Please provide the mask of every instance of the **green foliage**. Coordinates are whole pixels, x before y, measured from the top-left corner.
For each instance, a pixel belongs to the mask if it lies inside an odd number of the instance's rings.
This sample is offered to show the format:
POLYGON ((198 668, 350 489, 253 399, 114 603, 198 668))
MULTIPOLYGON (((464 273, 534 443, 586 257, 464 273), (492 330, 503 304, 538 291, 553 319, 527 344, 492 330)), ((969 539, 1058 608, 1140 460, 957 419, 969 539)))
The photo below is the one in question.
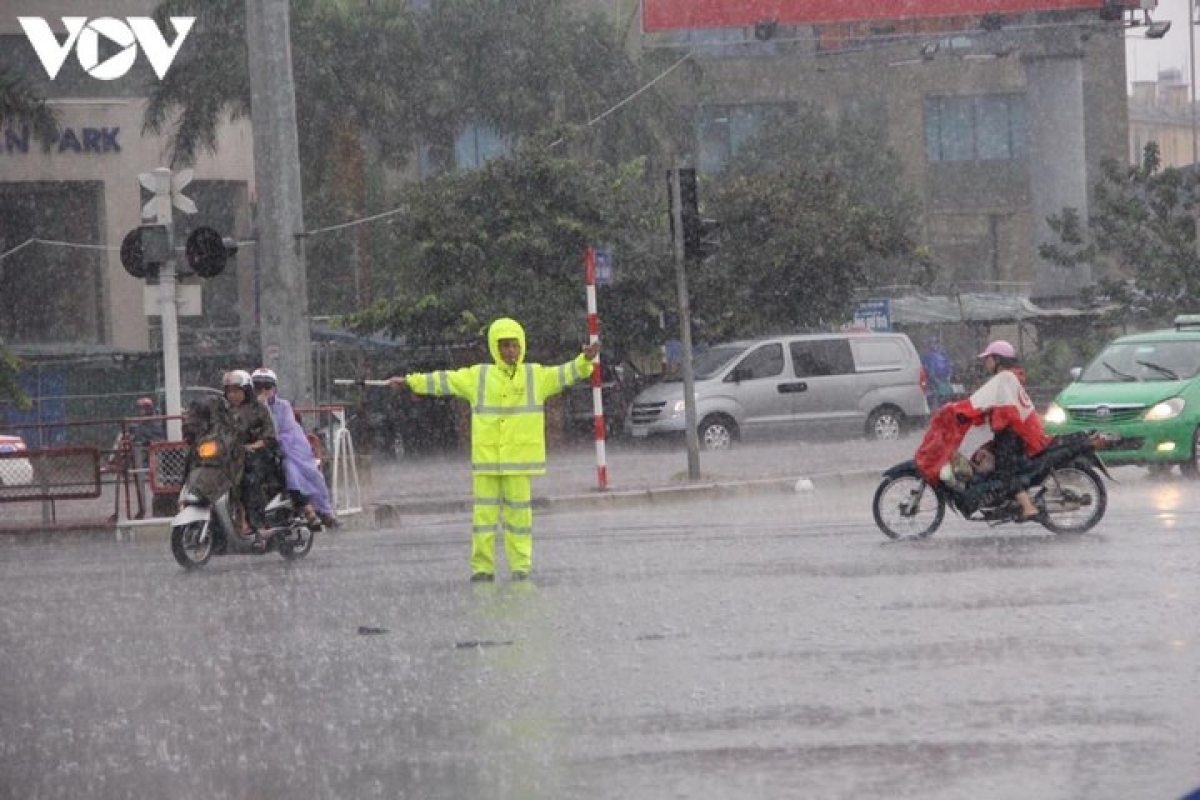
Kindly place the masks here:
POLYGON ((1086 230, 1077 209, 1068 208, 1048 220, 1060 241, 1042 246, 1039 252, 1045 258, 1063 266, 1091 264, 1098 269, 1111 264, 1116 274, 1102 274, 1085 295, 1091 302, 1117 305, 1123 319, 1162 319, 1200 308, 1200 265, 1196 237, 1198 198, 1196 172, 1162 167, 1156 142, 1146 146, 1141 164, 1127 167, 1109 159, 1102 166, 1101 177, 1095 186, 1086 230))
POLYGON ((31 406, 30 401, 19 384, 18 377, 23 363, 0 341, 0 402, 11 401, 21 410, 28 410, 31 406))
POLYGON ((644 167, 636 163, 615 168, 600 162, 556 158, 534 148, 523 148, 509 158, 492 162, 481 169, 427 181, 409 191, 409 214, 394 226, 397 250, 408 255, 391 266, 401 275, 396 294, 349 319, 356 330, 385 330, 421 343, 461 341, 465 334, 479 333, 494 317, 511 316, 525 325, 531 354, 554 359, 579 347, 587 339, 584 252, 589 245, 608 243, 615 253, 618 279, 613 286, 598 289, 607 348, 619 348, 641 342, 658 323, 657 311, 668 299, 658 296, 669 289, 665 240, 655 235, 655 200, 642 177, 644 167))
POLYGON ((836 326, 852 317, 856 291, 886 282, 927 282, 932 275, 911 232, 917 229, 916 202, 902 187, 900 161, 886 146, 883 128, 864 115, 831 123, 818 108, 803 107, 796 113, 776 120, 720 175, 702 184, 701 195, 710 197, 702 213, 722 222, 723 243, 719 252, 689 273, 694 308, 714 338, 836 326))
POLYGON ((42 141, 51 141, 57 136, 59 127, 58 115, 29 85, 27 81, 11 67, 0 61, 0 127, 17 128, 28 125, 37 138, 42 141))

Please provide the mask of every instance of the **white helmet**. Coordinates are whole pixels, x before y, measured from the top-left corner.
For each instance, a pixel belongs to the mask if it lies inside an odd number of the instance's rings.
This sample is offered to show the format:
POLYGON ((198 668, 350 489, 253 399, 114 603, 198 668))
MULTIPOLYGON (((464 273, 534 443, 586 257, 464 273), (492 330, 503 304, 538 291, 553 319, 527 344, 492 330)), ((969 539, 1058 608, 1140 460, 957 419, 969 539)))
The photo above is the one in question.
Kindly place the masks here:
POLYGON ((252 382, 250 374, 244 370, 237 369, 226 372, 223 378, 223 387, 236 386, 247 391, 253 391, 252 382))
POLYGON ((260 367, 251 374, 252 382, 256 387, 261 386, 265 386, 276 387, 278 382, 276 374, 273 370, 264 367, 260 367))

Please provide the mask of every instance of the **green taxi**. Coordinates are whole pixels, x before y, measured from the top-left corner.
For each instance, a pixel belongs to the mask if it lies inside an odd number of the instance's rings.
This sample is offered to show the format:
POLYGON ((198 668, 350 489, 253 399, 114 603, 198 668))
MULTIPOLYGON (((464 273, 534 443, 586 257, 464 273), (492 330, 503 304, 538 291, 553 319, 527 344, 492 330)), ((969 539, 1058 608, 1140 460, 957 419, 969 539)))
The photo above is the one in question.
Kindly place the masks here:
POLYGON ((1185 475, 1200 478, 1200 315, 1177 316, 1174 329, 1128 335, 1113 340, 1049 405, 1043 419, 1047 433, 1060 434, 1083 430, 1095 430, 1119 435, 1121 440, 1099 453, 1109 465, 1143 465, 1161 470, 1177 463, 1185 475))

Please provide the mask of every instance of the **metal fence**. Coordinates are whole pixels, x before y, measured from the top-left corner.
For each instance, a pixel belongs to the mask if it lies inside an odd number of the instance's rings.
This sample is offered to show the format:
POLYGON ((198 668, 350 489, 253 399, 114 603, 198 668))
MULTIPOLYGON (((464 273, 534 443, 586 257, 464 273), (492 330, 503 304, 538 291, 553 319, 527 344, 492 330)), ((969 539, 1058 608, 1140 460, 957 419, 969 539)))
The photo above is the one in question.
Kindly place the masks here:
MULTIPOLYGON (((96 420, 92 422, 33 425, 34 442, 62 440, 66 436, 87 440, 118 431, 110 446, 30 446, 26 449, 0 453, 0 503, 6 506, 0 517, 0 533, 62 528, 111 527, 133 520, 165 518, 174 514, 183 480, 188 446, 183 441, 135 441, 130 431, 149 422, 166 422, 166 416, 96 420), (71 428, 69 435, 60 428, 71 428)), ((363 508, 358 465, 343 406, 322 406, 296 410, 308 429, 314 457, 326 478, 338 515, 351 515, 363 508)), ((27 424, 21 432, 30 433, 27 424)))

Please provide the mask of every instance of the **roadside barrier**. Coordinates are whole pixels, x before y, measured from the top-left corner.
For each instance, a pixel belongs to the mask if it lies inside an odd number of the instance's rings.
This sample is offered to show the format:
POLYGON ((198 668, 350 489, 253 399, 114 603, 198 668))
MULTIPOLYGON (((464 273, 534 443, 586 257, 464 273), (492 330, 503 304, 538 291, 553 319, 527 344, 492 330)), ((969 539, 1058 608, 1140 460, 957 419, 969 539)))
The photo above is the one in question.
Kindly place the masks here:
MULTIPOLYGON (((0 532, 22 532, 53 529, 120 526, 134 520, 163 520, 175 514, 176 502, 183 481, 188 445, 181 441, 135 442, 131 433, 135 426, 172 419, 164 415, 77 423, 24 426, 21 430, 27 443, 69 441, 67 446, 32 447, 22 450, 0 452, 0 503, 12 510, 0 514, 0 532), (72 438, 82 442, 113 441, 111 448, 68 444, 72 438), (107 485, 115 487, 111 501, 105 499, 107 485), (115 440, 110 438, 114 427, 117 431, 115 440)), ((297 409, 298 416, 315 419, 314 431, 307 434, 339 516, 355 515, 364 509, 353 441, 342 405, 297 409)))

